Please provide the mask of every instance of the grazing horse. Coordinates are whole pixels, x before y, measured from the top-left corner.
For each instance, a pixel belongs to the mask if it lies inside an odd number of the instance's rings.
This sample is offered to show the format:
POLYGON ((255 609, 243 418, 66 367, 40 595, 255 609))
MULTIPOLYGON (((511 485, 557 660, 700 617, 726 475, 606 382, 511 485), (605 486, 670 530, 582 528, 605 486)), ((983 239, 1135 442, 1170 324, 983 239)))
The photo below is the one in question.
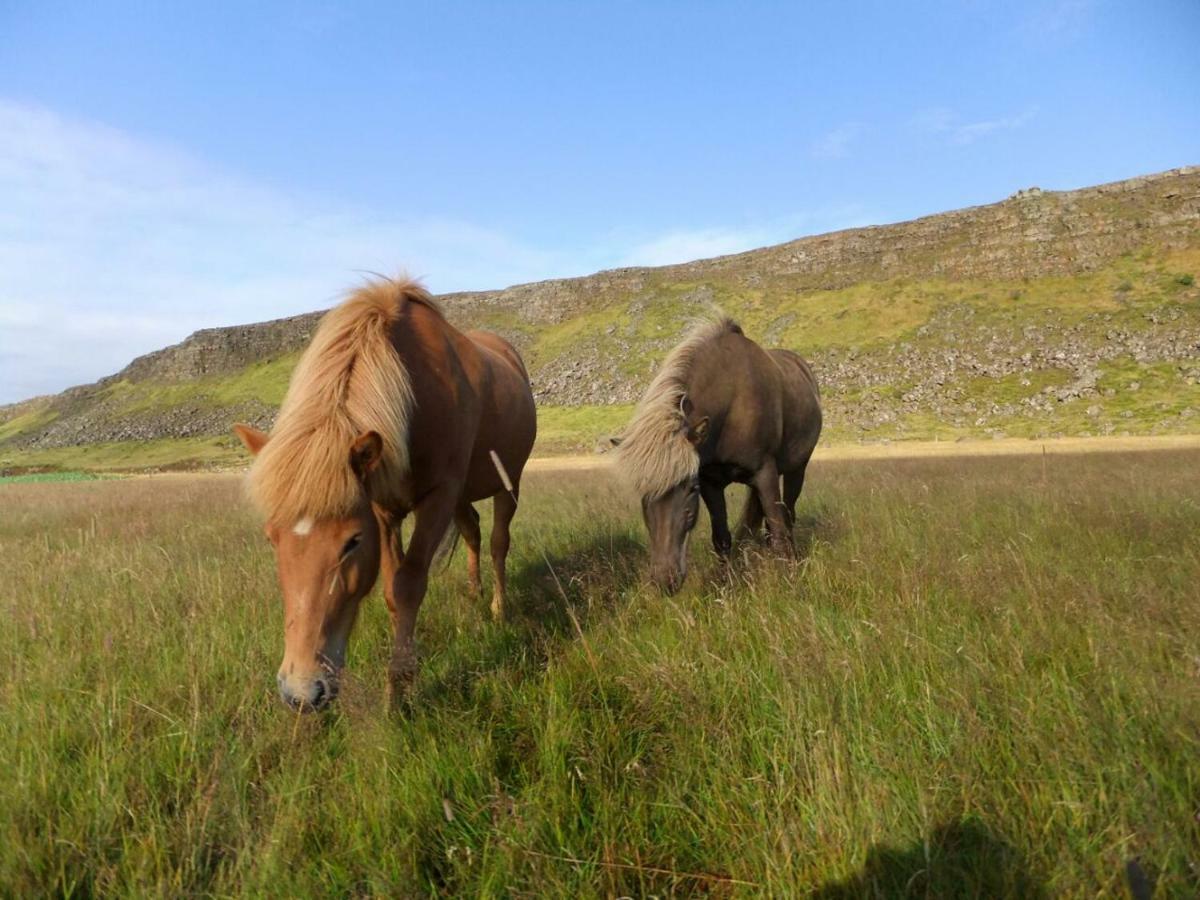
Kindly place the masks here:
POLYGON ((697 325, 670 353, 644 395, 623 437, 617 440, 617 465, 629 476, 641 497, 643 516, 649 532, 652 578, 664 591, 675 592, 686 576, 686 540, 697 519, 699 501, 702 497, 711 515, 713 548, 723 558, 729 555, 733 541, 728 528, 724 489, 734 481, 751 487, 740 531, 754 533, 765 517, 774 550, 790 555, 794 510, 822 424, 818 387, 809 364, 789 350, 766 351, 745 336, 735 321, 722 318, 697 325))
POLYGON ((381 571, 395 638, 389 672, 394 697, 416 672, 413 634, 417 613, 425 594, 431 561, 455 524, 466 542, 471 591, 479 593, 480 526, 473 502, 492 497, 494 510, 491 550, 494 573, 493 616, 503 617, 505 605, 505 561, 509 546, 509 527, 518 503, 520 478, 535 439, 536 413, 527 372, 517 351, 499 336, 485 332, 459 332, 446 320, 426 290, 414 280, 374 280, 326 314, 296 368, 271 435, 240 424, 233 429, 255 458, 248 480, 249 493, 266 520, 265 532, 274 546, 285 613, 285 654, 277 678, 282 700, 300 711, 319 709, 333 699, 359 604, 381 571), (411 512, 416 520, 406 551, 401 542, 401 524, 411 512))

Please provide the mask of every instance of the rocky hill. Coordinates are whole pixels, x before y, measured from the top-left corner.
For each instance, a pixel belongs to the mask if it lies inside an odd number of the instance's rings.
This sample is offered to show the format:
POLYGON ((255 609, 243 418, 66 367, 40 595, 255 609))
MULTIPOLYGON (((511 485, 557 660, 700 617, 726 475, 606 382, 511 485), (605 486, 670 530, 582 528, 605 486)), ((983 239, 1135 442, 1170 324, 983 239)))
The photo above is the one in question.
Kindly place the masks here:
MULTIPOLYGON (((460 326, 494 329, 513 340, 527 357, 539 401, 550 410, 585 405, 618 406, 612 418, 619 420, 689 319, 717 304, 741 320, 748 333, 769 344, 790 346, 810 356, 823 383, 832 436, 848 438, 1191 430, 1200 423, 1200 292, 1193 279, 1200 266, 1200 168, 1193 167, 1075 191, 1024 190, 1004 201, 896 224, 840 231, 735 255, 658 268, 634 268, 439 298, 450 319, 460 326)), ((320 317, 320 312, 256 325, 199 331, 181 343, 135 360, 121 372, 88 386, 0 409, 0 457, 77 444, 224 435, 236 418, 269 424, 292 366, 320 317)))

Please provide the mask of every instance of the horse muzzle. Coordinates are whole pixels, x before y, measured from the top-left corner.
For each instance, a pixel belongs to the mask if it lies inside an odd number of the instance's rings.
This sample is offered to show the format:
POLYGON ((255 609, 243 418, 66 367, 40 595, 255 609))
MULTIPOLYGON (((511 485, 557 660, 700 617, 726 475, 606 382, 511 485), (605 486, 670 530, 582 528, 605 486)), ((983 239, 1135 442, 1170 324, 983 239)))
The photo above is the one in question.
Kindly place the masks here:
POLYGON ((338 692, 338 682, 334 675, 325 673, 306 679, 287 679, 281 672, 277 677, 280 697, 287 706, 298 712, 304 713, 318 711, 327 707, 336 699, 338 692))
POLYGON ((652 581, 661 591, 668 595, 672 595, 678 592, 686 577, 686 569, 682 567, 671 567, 660 570, 652 571, 652 581))

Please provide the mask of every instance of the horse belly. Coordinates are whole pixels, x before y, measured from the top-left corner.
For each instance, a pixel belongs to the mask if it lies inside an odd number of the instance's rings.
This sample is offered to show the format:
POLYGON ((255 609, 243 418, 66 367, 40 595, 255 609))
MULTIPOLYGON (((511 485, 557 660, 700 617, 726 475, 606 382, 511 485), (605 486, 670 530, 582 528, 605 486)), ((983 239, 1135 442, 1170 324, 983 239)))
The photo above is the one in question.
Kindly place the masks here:
POLYGON ((518 485, 536 437, 536 410, 530 387, 522 376, 505 364, 492 380, 492 389, 484 399, 464 492, 469 503, 484 499, 507 489, 505 479, 514 486, 518 485))

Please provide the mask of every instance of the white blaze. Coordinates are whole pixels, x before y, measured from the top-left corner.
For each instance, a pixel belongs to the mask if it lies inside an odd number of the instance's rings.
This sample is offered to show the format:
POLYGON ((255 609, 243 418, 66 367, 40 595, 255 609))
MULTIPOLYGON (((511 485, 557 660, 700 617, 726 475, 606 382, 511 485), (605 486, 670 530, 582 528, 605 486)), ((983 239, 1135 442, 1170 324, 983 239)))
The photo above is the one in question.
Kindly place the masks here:
POLYGON ((310 518, 305 518, 298 521, 293 528, 294 533, 299 536, 307 536, 310 532, 313 526, 313 520, 310 518))

